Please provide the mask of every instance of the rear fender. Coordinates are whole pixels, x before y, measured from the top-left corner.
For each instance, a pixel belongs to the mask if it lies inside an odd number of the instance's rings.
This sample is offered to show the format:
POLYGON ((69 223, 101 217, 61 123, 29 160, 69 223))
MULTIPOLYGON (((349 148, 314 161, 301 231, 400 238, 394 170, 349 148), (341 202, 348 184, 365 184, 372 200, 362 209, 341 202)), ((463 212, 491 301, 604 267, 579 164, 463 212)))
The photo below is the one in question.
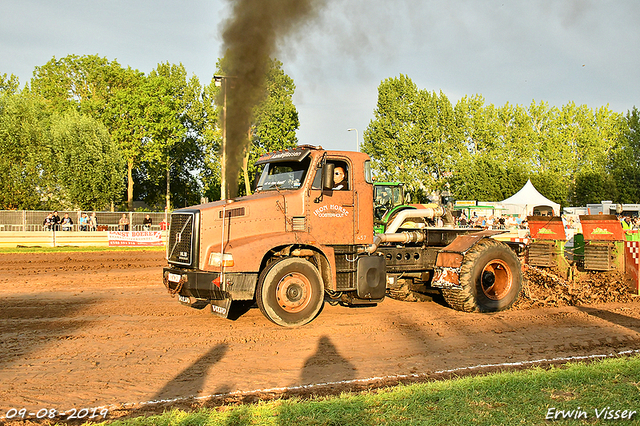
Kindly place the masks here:
POLYGON ((457 236, 453 242, 439 251, 437 255, 433 279, 431 285, 438 288, 461 288, 459 281, 460 268, 463 262, 465 253, 466 253, 479 242, 484 239, 506 232, 505 230, 485 230, 480 232, 457 236))

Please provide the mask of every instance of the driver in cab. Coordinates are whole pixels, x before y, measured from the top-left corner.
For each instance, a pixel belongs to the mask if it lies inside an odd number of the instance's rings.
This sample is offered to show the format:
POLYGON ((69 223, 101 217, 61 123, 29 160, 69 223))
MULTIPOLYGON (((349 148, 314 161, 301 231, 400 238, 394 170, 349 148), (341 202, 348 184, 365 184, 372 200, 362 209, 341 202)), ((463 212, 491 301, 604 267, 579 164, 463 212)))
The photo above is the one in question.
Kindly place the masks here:
POLYGON ((346 179, 345 172, 343 167, 337 166, 339 167, 335 167, 334 172, 334 185, 332 189, 335 190, 340 190, 347 189, 346 184, 346 179))
POLYGON ((378 194, 376 200, 376 204, 382 206, 391 205, 391 197, 388 191, 388 188, 384 187, 383 187, 381 191, 378 194))

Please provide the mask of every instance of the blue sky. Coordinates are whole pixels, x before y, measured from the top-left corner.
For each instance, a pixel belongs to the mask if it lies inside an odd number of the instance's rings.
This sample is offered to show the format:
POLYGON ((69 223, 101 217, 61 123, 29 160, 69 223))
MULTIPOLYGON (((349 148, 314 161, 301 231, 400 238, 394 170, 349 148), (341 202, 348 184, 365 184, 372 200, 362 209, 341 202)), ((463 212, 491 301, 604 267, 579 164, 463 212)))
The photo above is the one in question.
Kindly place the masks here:
MULTIPOLYGON (((384 79, 406 74, 422 89, 442 91, 454 102, 464 95, 482 94, 488 103, 529 105, 533 100, 560 106, 572 101, 595 108, 607 105, 613 110, 624 113, 635 105, 640 106, 640 1, 536 0, 521 1, 328 0, 320 19, 281 43, 277 56, 296 83, 295 103, 300 115, 299 141, 332 149, 356 149, 356 133, 346 129, 356 127, 360 139, 373 116, 379 83, 384 79)), ((97 0, 4 0, 0 17, 0 74, 16 74, 23 85, 30 79, 35 66, 43 65, 54 56, 97 54, 147 73, 161 62, 181 63, 204 83, 209 83, 222 50, 220 36, 222 23, 228 16, 228 3, 222 0, 109 1, 97 0)))

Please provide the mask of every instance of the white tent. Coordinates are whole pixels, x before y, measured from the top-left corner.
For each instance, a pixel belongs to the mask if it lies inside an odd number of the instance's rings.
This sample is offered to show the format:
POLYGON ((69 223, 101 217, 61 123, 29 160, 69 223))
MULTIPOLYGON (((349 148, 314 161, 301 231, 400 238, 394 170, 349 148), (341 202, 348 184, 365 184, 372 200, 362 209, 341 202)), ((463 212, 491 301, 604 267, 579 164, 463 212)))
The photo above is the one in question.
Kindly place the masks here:
POLYGON ((543 214, 546 212, 555 216, 560 216, 560 205, 544 197, 533 185, 529 179, 520 191, 508 198, 504 200, 500 203, 506 208, 509 214, 516 214, 523 216, 533 215, 534 211, 538 214, 543 214))

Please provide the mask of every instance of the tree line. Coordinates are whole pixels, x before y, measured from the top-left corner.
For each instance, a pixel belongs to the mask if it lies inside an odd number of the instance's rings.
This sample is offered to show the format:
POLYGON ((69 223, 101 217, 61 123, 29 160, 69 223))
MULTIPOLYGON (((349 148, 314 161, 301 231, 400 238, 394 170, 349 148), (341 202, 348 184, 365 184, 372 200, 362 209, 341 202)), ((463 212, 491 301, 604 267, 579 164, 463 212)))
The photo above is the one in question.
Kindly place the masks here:
MULTIPOLYGON (((133 210, 133 200, 145 201, 153 210, 198 204, 202 198, 220 199, 222 127, 221 89, 213 80, 204 86, 180 64, 161 63, 147 74, 96 55, 80 56, 70 55, 35 68, 31 81, 22 88, 15 76, 0 75, 0 178, 4 184, 0 196, 0 209, 32 209, 133 210)), ((571 102, 559 108, 533 101, 528 107, 508 104, 497 107, 487 103, 481 95, 465 96, 453 105, 444 94, 418 88, 406 75, 383 80, 378 88, 378 101, 371 121, 364 133, 363 150, 371 156, 377 179, 403 181, 420 202, 433 194, 448 191, 457 199, 499 201, 517 192, 529 178, 546 197, 563 205, 582 205, 607 199, 622 203, 637 203, 640 199, 640 115, 635 107, 625 115, 601 107, 594 110, 571 102)), ((243 167, 250 181, 256 173, 254 162, 262 153, 297 146, 298 113, 292 101, 295 85, 292 78, 285 74, 280 61, 272 59, 260 104, 254 109, 249 134, 251 142, 243 167)), ((216 74, 225 74, 225 58, 218 60, 216 74)), ((240 183, 241 195, 250 190, 240 183)))
POLYGON ((465 96, 454 104, 443 94, 418 88, 407 75, 383 80, 378 89, 378 99, 373 118, 365 132, 363 150, 372 157, 375 170, 381 179, 403 181, 420 200, 425 200, 434 192, 449 191, 456 199, 494 201, 500 201, 516 193, 529 179, 543 195, 560 204, 580 206, 605 200, 621 203, 636 203, 640 201, 640 130, 639 113, 635 107, 625 115, 611 111, 607 106, 594 109, 571 102, 561 107, 552 107, 544 102, 533 102, 528 107, 508 104, 498 107, 488 104, 481 95, 465 96))
MULTIPOLYGON (((213 200, 220 198, 221 108, 216 101, 221 91, 214 80, 203 86, 196 75, 189 75, 182 64, 161 63, 147 74, 96 55, 79 56, 70 55, 35 68, 31 81, 22 88, 14 75, 0 75, 0 178, 4 184, 0 197, 0 209, 32 209, 133 210, 133 200, 145 201, 153 210, 198 204, 203 196, 213 200)), ((283 72, 281 62, 273 58, 270 64, 261 102, 254 110, 250 133, 253 161, 263 152, 291 147, 297 144, 295 132, 299 126, 298 114, 292 102, 294 87, 293 80, 283 72)), ((218 60, 216 73, 224 74, 224 60, 218 60)), ((255 172, 252 162, 244 167, 250 177, 255 172)))

